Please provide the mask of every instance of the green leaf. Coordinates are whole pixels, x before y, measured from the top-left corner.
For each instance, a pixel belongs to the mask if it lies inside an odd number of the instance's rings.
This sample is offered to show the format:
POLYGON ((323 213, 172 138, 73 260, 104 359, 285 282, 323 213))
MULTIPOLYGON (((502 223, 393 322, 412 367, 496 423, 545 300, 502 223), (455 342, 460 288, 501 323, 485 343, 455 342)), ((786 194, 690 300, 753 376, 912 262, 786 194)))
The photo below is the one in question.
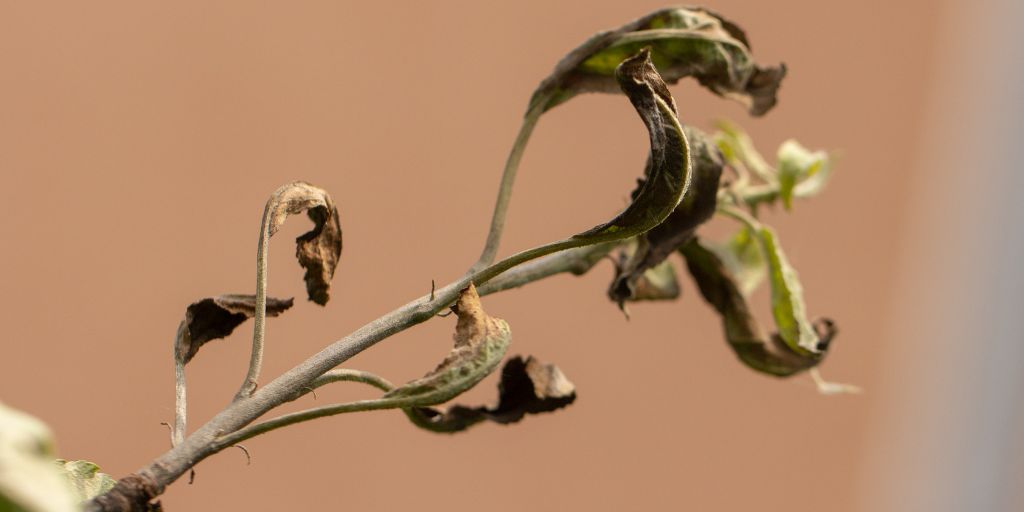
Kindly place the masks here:
POLYGON ((762 155, 756 148, 751 139, 739 126, 724 120, 720 120, 715 124, 719 131, 713 136, 717 146, 724 156, 726 163, 734 167, 741 166, 751 171, 764 181, 768 183, 774 183, 777 178, 773 168, 767 164, 762 155))
POLYGON ((410 382, 387 393, 382 397, 382 401, 394 401, 398 399, 413 406, 425 406, 443 403, 470 389, 494 370, 504 357, 511 339, 511 333, 508 324, 503 320, 488 316, 483 310, 475 286, 471 285, 462 291, 453 309, 458 317, 453 349, 440 365, 422 378, 410 382))
MULTIPOLYGON (((660 224, 639 236, 637 246, 619 266, 608 291, 609 298, 622 306, 625 301, 642 300, 638 295, 642 293, 640 289, 642 280, 649 278, 647 274, 692 237, 697 228, 712 217, 716 209, 718 188, 723 166, 721 155, 704 133, 687 125, 684 129, 691 150, 692 178, 686 194, 669 216, 660 224)), ((674 297, 678 296, 678 287, 674 297)))
POLYGON ((705 300, 721 315, 726 339, 738 358, 749 367, 759 372, 777 376, 790 376, 815 366, 820 363, 835 332, 834 324, 828 320, 823 320, 818 324, 821 350, 811 353, 793 349, 778 334, 764 335, 739 288, 722 261, 715 252, 694 239, 683 247, 680 252, 684 256, 688 268, 705 300))
POLYGON ((462 431, 484 421, 490 421, 501 424, 508 424, 520 421, 525 415, 551 412, 570 405, 576 398, 575 387, 554 364, 545 364, 531 356, 526 359, 516 356, 508 360, 503 369, 499 386, 499 401, 495 407, 480 406, 474 407, 455 405, 444 410, 422 407, 404 410, 411 421, 419 427, 438 433, 453 433, 462 431))
POLYGON ((813 195, 820 191, 823 187, 830 170, 829 157, 824 151, 811 152, 794 140, 790 139, 782 143, 778 149, 777 162, 779 186, 779 194, 785 208, 789 211, 792 207, 792 202, 798 183, 808 183, 803 190, 804 195, 813 195))
POLYGON ((771 286, 771 298, 773 315, 781 337, 788 346, 797 352, 816 353, 821 350, 820 341, 806 315, 806 308, 803 297, 803 290, 795 269, 791 265, 783 251, 774 230, 762 225, 757 231, 767 259, 771 286))
POLYGON ((759 242, 752 233, 750 229, 744 226, 725 244, 704 242, 705 246, 716 254, 732 277, 743 296, 749 296, 759 285, 767 274, 767 265, 759 242))
POLYGON ((613 30, 598 33, 563 58, 552 73, 539 86, 531 102, 531 109, 537 107, 547 110, 583 92, 617 92, 612 76, 615 68, 622 60, 644 48, 652 49, 654 64, 668 83, 675 83, 683 77, 694 77, 702 85, 718 95, 738 101, 748 107, 752 115, 762 115, 775 105, 777 88, 785 74, 785 66, 762 68, 754 63, 746 36, 738 26, 717 14, 703 8, 673 7, 656 11, 613 30))
POLYGON ((72 485, 79 502, 85 501, 106 493, 116 484, 116 480, 109 475, 99 472, 100 467, 93 463, 82 460, 71 461, 57 460, 57 464, 72 485))
POLYGON ((79 510, 78 501, 70 485, 54 462, 54 445, 52 435, 48 427, 38 419, 0 404, 0 512, 70 512, 79 510))
POLYGON ((622 89, 626 94, 649 131, 650 152, 643 178, 639 180, 638 187, 632 194, 633 201, 612 220, 572 237, 578 240, 602 241, 627 238, 650 230, 665 220, 681 201, 690 184, 692 176, 689 144, 677 117, 675 103, 665 84, 651 63, 649 50, 644 49, 635 55, 623 61, 616 70, 616 76, 622 89))

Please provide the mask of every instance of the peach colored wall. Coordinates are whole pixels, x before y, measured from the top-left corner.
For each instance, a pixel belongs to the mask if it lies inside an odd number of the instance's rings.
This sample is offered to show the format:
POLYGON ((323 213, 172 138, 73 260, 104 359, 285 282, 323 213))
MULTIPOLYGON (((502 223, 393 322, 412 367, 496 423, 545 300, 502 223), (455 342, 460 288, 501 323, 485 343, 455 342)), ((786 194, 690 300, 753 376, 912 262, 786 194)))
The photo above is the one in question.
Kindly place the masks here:
MULTIPOLYGON (((664 4, 645 0, 625 2, 1 2, 0 12, 0 174, 5 191, 0 233, 1 324, 0 399, 45 419, 56 431, 62 457, 92 459, 117 477, 134 470, 169 446, 163 422, 172 420, 171 340, 186 304, 205 295, 251 290, 259 215, 267 195, 283 182, 302 178, 327 188, 340 205, 346 243, 332 301, 324 310, 305 302, 269 324, 265 375, 273 376, 372 318, 462 273, 482 244, 501 166, 531 90, 565 52, 599 29, 612 27, 664 4)), ((921 122, 936 18, 931 2, 731 1, 709 5, 746 27, 760 61, 790 65, 777 110, 760 120, 688 83, 674 88, 684 121, 705 127, 721 116, 743 123, 768 154, 786 137, 843 152, 834 181, 822 199, 797 205, 795 215, 769 214, 803 279, 812 314, 836 317, 842 332, 823 371, 829 378, 861 384, 869 393, 855 397, 819 397, 807 377, 783 382, 754 374, 734 360, 713 316, 688 283, 679 303, 636 306, 628 323, 603 296, 611 271, 605 263, 584 278, 561 277, 484 300, 490 313, 509 320, 516 335, 512 351, 556 362, 576 382, 581 396, 570 409, 507 428, 487 426, 451 438, 420 432, 393 411, 322 420, 247 442, 254 464, 232 449, 200 464, 194 485, 179 482, 163 497, 167 510, 403 509, 452 510, 853 510, 867 426, 880 398, 881 319, 887 306, 909 172, 921 122)), ((503 248, 508 253, 588 228, 618 210, 644 160, 646 137, 628 102, 617 96, 586 96, 554 110, 542 120, 523 163, 503 248)), ((248 325, 229 340, 211 344, 189 369, 193 426, 228 402, 245 372, 248 325)), ((447 352, 453 320, 438 319, 385 342, 349 362, 399 381, 421 375, 447 352)), ((299 222, 287 226, 271 251, 271 294, 302 296, 302 282, 287 240, 306 228, 299 222)), ((366 390, 344 386, 320 393, 319 402, 365 396, 366 390)), ((491 379, 468 396, 481 402, 494 396, 491 379)))

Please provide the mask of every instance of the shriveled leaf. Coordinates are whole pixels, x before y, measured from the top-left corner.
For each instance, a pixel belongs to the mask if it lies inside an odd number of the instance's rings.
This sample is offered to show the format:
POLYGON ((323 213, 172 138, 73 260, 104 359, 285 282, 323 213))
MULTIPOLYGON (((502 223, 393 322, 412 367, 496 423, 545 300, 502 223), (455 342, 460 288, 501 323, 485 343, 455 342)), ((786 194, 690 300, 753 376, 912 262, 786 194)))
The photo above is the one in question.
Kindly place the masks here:
POLYGON ((616 71, 616 76, 622 89, 628 97, 649 131, 651 149, 644 174, 632 196, 633 200, 627 208, 610 221, 572 237, 578 239, 590 239, 600 241, 626 238, 647 231, 661 223, 677 206, 688 188, 692 176, 688 143, 677 117, 675 103, 666 86, 651 63, 649 51, 645 49, 621 62, 616 71))
POLYGON ((107 474, 99 472, 100 467, 91 462, 80 460, 73 461, 57 460, 57 464, 71 484, 79 502, 86 501, 109 491, 116 484, 116 480, 107 474))
POLYGON ((0 510, 15 512, 69 512, 79 510, 78 501, 70 485, 54 462, 54 442, 49 428, 37 418, 0 404, 0 510))
POLYGON ((792 207, 792 201, 798 184, 807 183, 804 187, 804 193, 812 195, 820 191, 827 179, 830 169, 829 156, 823 151, 811 152, 794 140, 790 139, 782 143, 779 148, 777 158, 779 186, 779 194, 785 208, 789 211, 792 207))
POLYGON ((716 254, 725 266, 743 296, 749 296, 759 285, 767 275, 767 265, 759 242, 748 228, 744 226, 725 244, 702 242, 705 246, 716 254))
POLYGON ((266 206, 266 223, 263 227, 267 238, 275 234, 289 215, 306 211, 309 217, 314 223, 314 229, 296 238, 297 247, 296 255, 300 264, 306 271, 304 278, 306 283, 309 300, 324 306, 329 299, 330 283, 339 260, 342 249, 342 234, 336 206, 326 191, 304 182, 297 181, 283 186, 273 193, 266 206))
MULTIPOLYGON (((244 295, 228 294, 200 300, 188 306, 185 317, 179 326, 176 342, 177 355, 187 364, 204 344, 212 340, 226 337, 231 334, 236 327, 255 314, 256 298, 252 295, 244 295)), ((269 297, 267 301, 267 316, 278 316, 293 305, 293 299, 281 299, 269 297)))
POLYGON ((702 245, 698 239, 694 239, 681 249, 689 270, 703 297, 721 315, 726 339, 740 360, 749 367, 760 372, 777 376, 789 376, 813 367, 820 363, 835 332, 834 323, 824 319, 820 324, 821 350, 815 353, 794 350, 777 334, 765 335, 752 314, 744 297, 723 263, 714 252, 702 245))
POLYGON ((746 36, 737 25, 706 9, 689 7, 673 7, 656 11, 613 30, 598 33, 563 58, 549 77, 542 82, 533 98, 533 107, 549 109, 583 92, 618 92, 611 77, 615 66, 625 58, 644 48, 652 48, 654 63, 668 83, 676 83, 679 79, 693 76, 702 85, 718 95, 739 101, 748 108, 752 115, 762 115, 775 105, 777 90, 786 70, 784 66, 762 68, 754 63, 746 36))
POLYGON ((439 366, 422 378, 412 381, 385 394, 384 399, 406 398, 410 405, 417 406, 435 405, 449 400, 470 389, 494 370, 503 358, 511 339, 510 326, 503 320, 488 316, 482 309, 475 285, 470 284, 460 295, 453 309, 458 317, 453 349, 439 366))
POLYGON ((621 305, 628 300, 643 300, 639 297, 641 282, 649 271, 657 266, 691 238, 698 227, 713 216, 717 203, 717 194, 723 166, 721 155, 704 133, 688 126, 684 128, 691 150, 692 177, 689 188, 683 198, 665 221, 639 236, 636 248, 619 267, 608 292, 609 298, 621 305))
POLYGON ((567 406, 575 400, 576 395, 574 386, 555 365, 543 363, 531 356, 526 359, 516 356, 508 360, 503 368, 499 387, 499 401, 495 407, 471 407, 455 405, 445 410, 423 407, 406 409, 406 414, 416 425, 435 432, 448 433, 458 432, 484 421, 506 424, 518 422, 526 415, 554 411, 567 406))

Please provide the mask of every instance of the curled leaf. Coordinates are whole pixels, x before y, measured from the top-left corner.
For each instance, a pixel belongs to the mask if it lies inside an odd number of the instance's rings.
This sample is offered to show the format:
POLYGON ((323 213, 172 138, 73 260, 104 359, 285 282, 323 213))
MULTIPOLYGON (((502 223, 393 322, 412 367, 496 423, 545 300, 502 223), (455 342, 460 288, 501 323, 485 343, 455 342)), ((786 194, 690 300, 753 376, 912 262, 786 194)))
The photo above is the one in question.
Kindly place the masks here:
POLYGON ((638 237, 637 247, 619 267, 608 292, 609 298, 621 305, 627 300, 643 300, 638 297, 640 284, 650 270, 662 263, 672 253, 692 238, 697 228, 713 216, 717 203, 717 194, 723 166, 721 155, 705 134, 687 125, 684 129, 691 148, 692 177, 688 191, 670 215, 661 223, 638 237))
POLYGON ((668 83, 675 83, 681 78, 692 76, 702 85, 718 95, 738 101, 747 107, 752 115, 763 115, 775 105, 777 91, 786 71, 784 66, 762 68, 754 63, 746 36, 737 25, 706 9, 689 7, 673 7, 656 11, 613 30, 598 33, 565 56, 537 89, 530 106, 547 110, 583 92, 618 92, 611 77, 616 64, 646 46, 652 49, 654 63, 668 83))
POLYGON ((794 350, 776 333, 766 337, 751 312, 743 295, 723 263, 714 252, 703 246, 698 239, 694 239, 680 249, 689 270, 705 300, 721 315, 726 339, 740 360, 749 367, 760 372, 778 376, 789 376, 813 367, 820 363, 829 344, 836 331, 834 324, 829 320, 822 320, 817 324, 821 350, 814 353, 794 350))
POLYGON ((495 407, 471 407, 455 405, 444 411, 432 408, 421 407, 406 409, 406 414, 416 425, 435 432, 448 433, 459 432, 486 420, 501 424, 508 424, 520 421, 525 415, 551 412, 570 405, 576 398, 575 387, 554 364, 545 364, 531 356, 526 359, 516 356, 508 360, 503 368, 499 387, 499 401, 495 407))
MULTIPOLYGON (((204 344, 212 340, 226 337, 231 334, 236 327, 255 314, 255 295, 244 295, 228 294, 200 300, 187 307, 185 316, 179 327, 176 342, 176 354, 187 364, 204 344)), ((293 305, 293 299, 267 298, 267 315, 278 316, 293 305)))
POLYGON ((51 431, 43 422, 32 416, 0 404, 0 510, 23 512, 72 512, 80 510, 77 499, 70 484, 54 462, 54 443, 51 431))
POLYGON ((333 276, 342 250, 342 234, 336 206, 326 191, 304 182, 298 181, 282 186, 273 193, 266 206, 264 231, 267 239, 276 233, 289 215, 306 211, 309 217, 314 223, 314 229, 296 238, 296 255, 300 264, 306 271, 304 278, 306 283, 309 300, 321 305, 325 305, 329 298, 330 282, 333 276))
POLYGON ((383 399, 401 399, 415 406, 435 405, 449 400, 473 387, 496 368, 504 356, 511 339, 510 328, 504 320, 488 316, 482 309, 475 285, 470 284, 460 295, 453 309, 458 318, 453 349, 439 366, 422 378, 412 381, 385 394, 383 399))
POLYGON ((688 189, 692 174, 691 170, 689 145, 677 117, 675 103, 666 86, 651 62, 649 49, 642 50, 623 61, 616 69, 616 76, 622 89, 628 97, 649 131, 650 151, 643 178, 639 180, 638 187, 632 194, 632 201, 627 208, 610 221, 574 236, 573 239, 591 239, 595 240, 620 239, 642 233, 660 224, 676 207, 688 189))
POLYGON ((91 462, 82 460, 71 461, 57 460, 56 463, 65 475, 72 486, 79 502, 84 502, 109 491, 116 484, 116 480, 107 474, 99 472, 100 467, 91 462))

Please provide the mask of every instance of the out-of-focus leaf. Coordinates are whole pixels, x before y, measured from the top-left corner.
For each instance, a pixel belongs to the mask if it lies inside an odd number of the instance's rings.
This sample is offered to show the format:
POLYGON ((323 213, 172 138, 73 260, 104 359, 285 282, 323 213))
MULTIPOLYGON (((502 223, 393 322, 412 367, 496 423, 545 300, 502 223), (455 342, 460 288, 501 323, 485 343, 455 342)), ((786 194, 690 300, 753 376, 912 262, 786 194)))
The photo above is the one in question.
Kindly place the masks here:
POLYGON ((70 512, 79 510, 78 501, 70 485, 54 462, 54 444, 50 429, 38 419, 0 404, 0 512, 70 512))
POLYGON ((760 244, 748 228, 744 226, 725 244, 703 242, 706 247, 715 252, 724 265, 735 282, 742 295, 749 296, 760 284, 767 274, 767 267, 760 244))
POLYGON ((767 182, 772 183, 777 179, 773 168, 769 166, 755 146, 750 138, 739 126, 724 120, 720 120, 715 124, 719 131, 714 136, 715 144, 724 157, 725 162, 733 166, 741 165, 755 173, 758 177, 767 182))
POLYGON ((749 309, 744 297, 722 262, 714 252, 703 246, 696 238, 681 249, 689 270, 703 297, 721 315, 726 338, 740 360, 749 367, 760 372, 777 376, 789 376, 813 367, 820 363, 835 332, 834 324, 828 320, 823 320, 818 324, 821 350, 812 354, 793 350, 777 333, 766 337, 749 309))
POLYGON ((633 293, 629 300, 634 301, 650 301, 673 300, 679 297, 681 292, 675 270, 670 261, 666 261, 646 270, 635 283, 633 293))
POLYGON ((385 394, 384 399, 405 398, 416 406, 435 405, 449 400, 473 387, 496 368, 504 356, 511 339, 510 326, 503 320, 488 316, 482 308, 475 285, 470 284, 460 295, 453 309, 458 318, 453 349, 439 366, 422 378, 412 381, 385 394))
POLYGON ((91 462, 80 460, 73 461, 57 460, 57 466, 61 469, 72 486, 79 502, 86 501, 109 491, 116 484, 116 480, 107 474, 99 472, 100 467, 91 462))
POLYGON ((406 409, 406 414, 418 426, 435 432, 448 433, 458 432, 484 421, 491 421, 501 424, 517 423, 526 415, 553 411, 567 406, 575 400, 576 395, 574 386, 555 365, 543 363, 531 356, 526 359, 517 356, 508 360, 503 368, 499 387, 499 401, 496 407, 471 407, 456 405, 444 410, 422 407, 406 409))
POLYGON ((680 202, 688 188, 692 177, 688 143, 677 117, 675 103, 666 86, 651 63, 649 50, 645 49, 623 61, 616 70, 617 79, 649 131, 650 151, 643 178, 639 180, 637 189, 632 193, 632 202, 612 220, 573 237, 577 239, 590 239, 598 241, 627 238, 647 231, 664 221, 680 202))
POLYGON ((779 191, 784 207, 789 211, 792 207, 792 201, 798 183, 807 183, 803 190, 809 195, 817 193, 824 185, 830 170, 829 156, 823 151, 811 152, 794 140, 786 140, 779 148, 777 158, 779 191))
POLYGON ((723 165, 721 155, 704 133, 688 126, 684 128, 691 150, 692 177, 688 191, 670 215, 660 224, 639 236, 636 248, 617 269, 616 275, 608 291, 609 298, 622 306, 625 301, 638 300, 640 282, 649 271, 659 265, 672 253, 691 238, 698 227, 713 216, 717 203, 717 194, 723 165))
POLYGON ((673 7, 656 11, 613 30, 598 33, 565 56, 538 88, 531 102, 531 108, 539 107, 547 110, 583 92, 619 92, 611 78, 616 65, 642 48, 651 48, 655 65, 669 84, 685 77, 692 76, 702 85, 718 95, 739 101, 749 109, 752 115, 762 115, 775 105, 777 88, 785 74, 785 66, 762 68, 754 63, 746 36, 737 25, 706 9, 687 7, 673 7))
MULTIPOLYGON (((200 300, 188 306, 185 316, 179 327, 175 346, 178 356, 187 364, 204 344, 212 340, 226 337, 231 334, 236 327, 255 314, 255 296, 228 294, 200 300)), ((293 299, 281 299, 269 297, 267 301, 267 315, 273 317, 281 314, 293 305, 293 299)))
POLYGON ((330 283, 336 268, 342 249, 342 235, 337 208, 326 191, 304 182, 297 181, 283 186, 273 193, 266 206, 266 224, 263 228, 268 239, 276 233, 284 222, 288 215, 306 212, 315 225, 313 229, 297 238, 296 256, 301 266, 306 269, 305 278, 309 300, 324 306, 329 299, 330 283))

